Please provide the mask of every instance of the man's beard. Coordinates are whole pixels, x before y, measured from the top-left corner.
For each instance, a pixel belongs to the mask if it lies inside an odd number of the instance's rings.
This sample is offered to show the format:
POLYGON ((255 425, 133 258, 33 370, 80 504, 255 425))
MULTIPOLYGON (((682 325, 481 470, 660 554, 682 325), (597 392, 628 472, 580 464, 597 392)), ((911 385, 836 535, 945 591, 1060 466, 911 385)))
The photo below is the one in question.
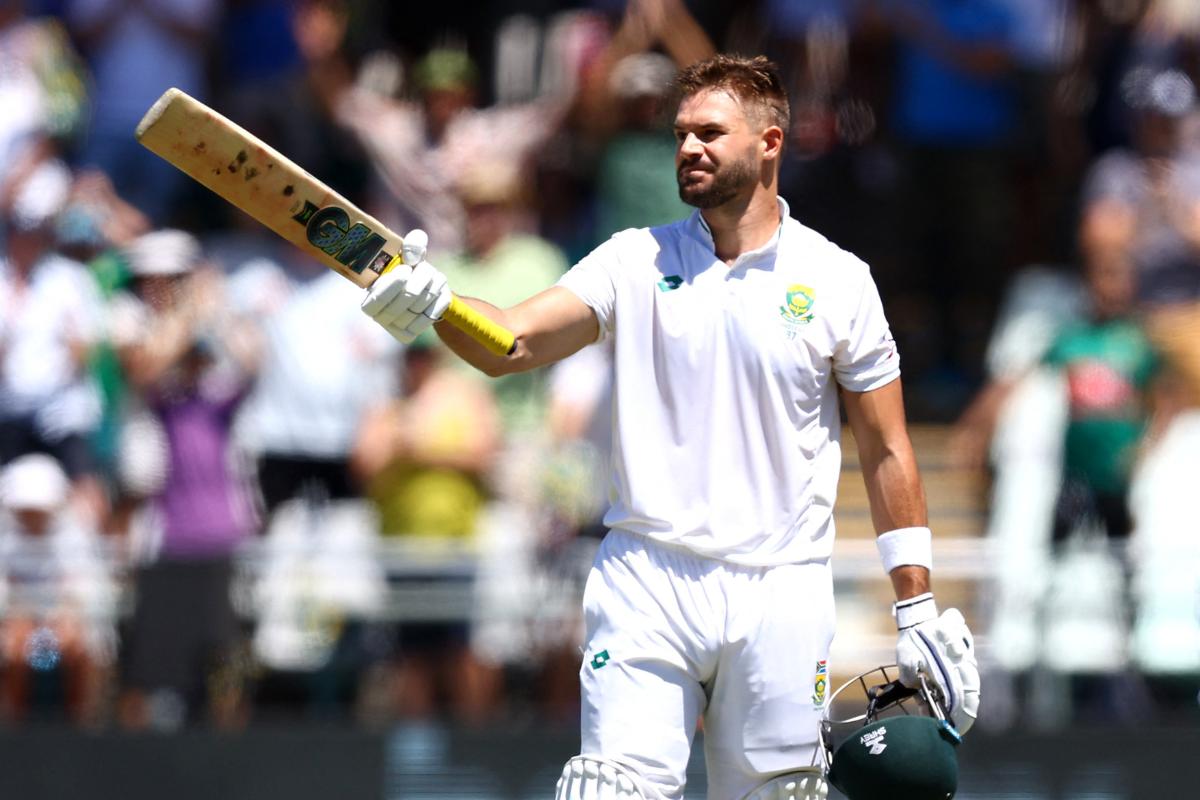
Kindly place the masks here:
POLYGON ((698 185, 685 182, 681 170, 677 170, 679 197, 685 203, 698 209, 709 209, 721 206, 734 198, 744 189, 753 184, 757 178, 755 166, 751 158, 732 162, 723 168, 718 168, 713 174, 712 184, 703 189, 698 185))

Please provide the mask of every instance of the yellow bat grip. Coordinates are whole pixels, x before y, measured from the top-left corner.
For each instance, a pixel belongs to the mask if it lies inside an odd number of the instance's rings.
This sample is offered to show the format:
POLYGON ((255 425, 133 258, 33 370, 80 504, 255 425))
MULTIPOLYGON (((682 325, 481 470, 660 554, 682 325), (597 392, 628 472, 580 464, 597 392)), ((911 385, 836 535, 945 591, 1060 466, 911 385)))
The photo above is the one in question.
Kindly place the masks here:
POLYGON ((508 330, 477 311, 455 295, 443 315, 443 319, 469 335, 493 353, 501 356, 511 354, 515 349, 515 336, 508 330))
MULTIPOLYGON (((491 320, 464 302, 459 297, 454 296, 450 305, 443 314, 442 319, 469 335, 494 354, 503 356, 511 354, 515 349, 515 336, 509 331, 491 320)), ((398 265, 404 263, 400 254, 392 258, 380 274, 385 274, 398 265)))

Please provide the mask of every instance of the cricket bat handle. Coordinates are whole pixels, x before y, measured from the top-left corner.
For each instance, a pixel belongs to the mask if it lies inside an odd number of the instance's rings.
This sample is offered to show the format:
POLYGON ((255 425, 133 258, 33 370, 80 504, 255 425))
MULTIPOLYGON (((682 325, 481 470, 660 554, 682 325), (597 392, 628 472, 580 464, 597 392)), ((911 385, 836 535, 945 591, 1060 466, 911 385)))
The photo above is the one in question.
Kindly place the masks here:
POLYGON ((457 296, 454 296, 449 306, 444 313, 442 319, 469 335, 495 355, 504 356, 511 354, 515 350, 516 342, 514 334, 502 326, 496 323, 469 305, 457 296))

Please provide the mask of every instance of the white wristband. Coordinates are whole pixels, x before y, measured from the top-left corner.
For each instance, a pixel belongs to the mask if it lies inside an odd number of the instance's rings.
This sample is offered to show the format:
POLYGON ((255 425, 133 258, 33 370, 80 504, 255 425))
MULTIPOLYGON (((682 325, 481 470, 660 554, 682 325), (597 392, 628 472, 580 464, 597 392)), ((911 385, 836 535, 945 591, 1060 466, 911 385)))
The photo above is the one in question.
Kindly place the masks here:
POLYGON ((934 597, 931 591, 917 596, 896 602, 893 606, 893 613, 898 629, 902 631, 915 625, 937 618, 938 614, 934 597))
POLYGON ((929 527, 909 527, 889 531, 877 536, 876 541, 885 572, 890 574, 894 568, 905 565, 914 565, 932 569, 932 535, 929 527))

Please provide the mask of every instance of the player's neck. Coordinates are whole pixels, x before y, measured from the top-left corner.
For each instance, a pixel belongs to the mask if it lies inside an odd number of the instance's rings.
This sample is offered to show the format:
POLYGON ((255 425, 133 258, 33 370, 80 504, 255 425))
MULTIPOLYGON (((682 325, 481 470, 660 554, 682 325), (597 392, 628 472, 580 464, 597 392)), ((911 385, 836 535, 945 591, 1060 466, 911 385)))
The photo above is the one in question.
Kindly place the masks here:
POLYGON ((763 247, 775 234, 781 221, 779 206, 775 189, 771 187, 759 187, 747 197, 736 199, 716 208, 706 209, 702 212, 712 234, 716 255, 727 264, 732 264, 741 254, 763 247))

